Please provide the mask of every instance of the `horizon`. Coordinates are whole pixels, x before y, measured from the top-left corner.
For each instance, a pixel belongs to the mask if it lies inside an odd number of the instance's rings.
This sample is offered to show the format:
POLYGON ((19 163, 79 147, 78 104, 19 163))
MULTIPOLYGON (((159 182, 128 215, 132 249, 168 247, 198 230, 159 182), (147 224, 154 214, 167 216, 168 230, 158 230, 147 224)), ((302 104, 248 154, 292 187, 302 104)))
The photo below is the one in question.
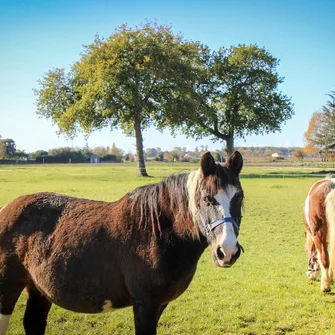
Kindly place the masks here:
MULTIPOLYGON (((285 78, 279 89, 293 100, 295 115, 282 126, 282 131, 270 134, 246 136, 246 140, 235 138, 235 147, 304 147, 303 135, 314 112, 320 110, 327 100, 327 94, 335 89, 335 69, 333 65, 335 25, 335 2, 328 0, 322 0, 318 2, 293 0, 289 2, 276 1, 270 3, 264 0, 232 2, 228 0, 211 0, 205 3, 198 1, 186 1, 180 2, 173 0, 168 3, 157 3, 146 0, 140 3, 130 0, 120 3, 113 1, 74 0, 70 2, 63 0, 56 2, 50 1, 32 0, 28 2, 5 0, 0 2, 0 35, 3 51, 0 55, 0 121, 0 134, 2 138, 10 138, 14 140, 18 149, 27 152, 52 149, 67 146, 82 147, 86 146, 85 136, 81 135, 72 141, 57 135, 57 129, 49 120, 38 118, 35 110, 33 89, 39 88, 37 82, 46 72, 55 68, 63 68, 68 69, 71 64, 79 60, 84 45, 91 44, 96 34, 106 38, 120 25, 126 23, 132 27, 156 19, 159 24, 171 24, 174 32, 181 32, 185 39, 189 39, 203 43, 215 50, 222 46, 227 47, 240 44, 256 44, 267 49, 272 55, 281 61, 277 69, 280 76, 285 78)), ((180 146, 191 150, 202 145, 207 146, 209 150, 225 146, 221 141, 213 142, 208 138, 197 140, 180 135, 172 137, 167 130, 161 133, 153 128, 143 131, 143 148, 159 147, 163 150, 180 146)), ((135 138, 126 137, 120 130, 103 129, 92 134, 87 141, 89 147, 107 146, 113 143, 126 152, 135 150, 135 138)))
MULTIPOLYGON (((170 152, 175 150, 179 150, 187 153, 188 152, 195 152, 197 148, 199 152, 205 152, 209 151, 212 152, 221 151, 225 152, 225 148, 207 148, 205 145, 205 148, 198 147, 194 148, 195 149, 191 149, 184 147, 174 147, 167 149, 164 150, 159 147, 152 147, 148 146, 145 150, 144 148, 144 153, 146 156, 146 149, 160 149, 161 152, 170 152)), ((303 149, 303 147, 292 146, 288 147, 280 146, 237 146, 239 147, 235 147, 235 150, 245 149, 258 148, 281 149, 303 149)), ((59 147, 51 148, 48 150, 42 150, 48 152, 54 150, 66 148, 70 149, 74 151, 79 151, 85 149, 89 149, 87 150, 92 151, 96 149, 101 148, 107 149, 107 148, 111 149, 111 147, 109 146, 87 147, 86 146, 82 147, 75 147, 67 146, 63 147, 59 147)), ((124 155, 129 154, 136 154, 136 152, 132 151, 127 151, 129 152, 124 151, 123 153, 124 155)), ((40 150, 35 150, 37 151, 25 152, 27 154, 32 154, 40 150)), ((120 148, 116 146, 117 149, 123 149, 121 148, 120 148)), ((109 155, 109 151, 105 153, 109 155)))

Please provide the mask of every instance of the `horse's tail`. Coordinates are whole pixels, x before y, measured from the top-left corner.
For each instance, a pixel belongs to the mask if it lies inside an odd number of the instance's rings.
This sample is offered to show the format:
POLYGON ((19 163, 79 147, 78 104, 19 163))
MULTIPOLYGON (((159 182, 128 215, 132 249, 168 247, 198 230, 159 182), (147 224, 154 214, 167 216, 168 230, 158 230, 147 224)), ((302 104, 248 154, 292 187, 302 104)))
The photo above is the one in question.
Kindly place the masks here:
POLYGON ((329 257, 329 276, 330 280, 334 280, 335 270, 335 185, 333 182, 332 186, 333 186, 331 190, 327 195, 325 199, 325 212, 328 225, 328 235, 329 257))

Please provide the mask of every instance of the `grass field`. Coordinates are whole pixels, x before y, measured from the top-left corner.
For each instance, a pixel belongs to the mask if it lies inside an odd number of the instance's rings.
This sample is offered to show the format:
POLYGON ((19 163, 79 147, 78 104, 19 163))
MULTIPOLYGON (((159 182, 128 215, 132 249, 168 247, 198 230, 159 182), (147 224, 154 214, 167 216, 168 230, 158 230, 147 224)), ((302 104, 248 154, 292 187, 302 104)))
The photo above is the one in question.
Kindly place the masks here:
MULTIPOLYGON (((245 167, 241 179, 245 194, 245 209, 239 240, 245 249, 245 253, 231 269, 219 269, 214 266, 208 247, 199 262, 197 272, 188 290, 179 298, 170 304, 159 321, 158 334, 195 334, 199 335, 232 334, 256 335, 261 334, 324 334, 335 335, 335 295, 331 293, 322 293, 319 288, 319 282, 310 282, 305 275, 307 268, 307 258, 304 251, 304 230, 302 222, 302 208, 304 200, 312 183, 319 179, 293 176, 312 171, 289 168, 272 170, 268 168, 245 167), (283 176, 275 173, 291 175, 283 176)), ((149 163, 147 169, 152 178, 137 178, 135 165, 62 165, 40 166, 0 166, 0 207, 20 195, 40 191, 53 191, 86 198, 109 201, 116 200, 129 191, 143 184, 160 181, 162 177, 172 173, 196 169, 197 165, 185 164, 175 165, 149 163)), ((120 335, 133 334, 134 330, 132 312, 130 308, 117 311, 111 314, 89 315, 72 313, 53 306, 49 315, 47 335, 65 334, 70 335, 116 334, 120 335)), ((15 335, 23 334, 22 320, 25 303, 24 292, 17 305, 11 321, 8 334, 15 335)))

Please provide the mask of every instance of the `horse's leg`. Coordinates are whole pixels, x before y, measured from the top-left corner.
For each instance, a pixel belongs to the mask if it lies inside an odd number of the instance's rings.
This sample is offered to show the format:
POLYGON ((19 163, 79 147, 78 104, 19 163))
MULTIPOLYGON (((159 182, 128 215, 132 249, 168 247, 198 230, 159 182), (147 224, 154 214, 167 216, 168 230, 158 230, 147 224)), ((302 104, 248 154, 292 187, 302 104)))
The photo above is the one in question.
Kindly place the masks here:
POLYGON ((32 283, 27 286, 28 298, 23 322, 26 335, 44 335, 47 322, 47 316, 52 304, 49 300, 47 300, 37 289, 32 283))
POLYGON ((6 259, 6 253, 0 253, 0 257, 1 261, 0 266, 0 335, 5 335, 8 327, 9 321, 14 309, 15 305, 21 294, 21 293, 26 285, 26 273, 17 262, 16 258, 8 257, 6 259))
POLYGON ((326 238, 321 238, 318 231, 314 237, 314 241, 317 251, 322 274, 321 279, 321 291, 326 292, 330 291, 330 287, 329 266, 329 257, 327 249, 327 243, 326 238))
POLYGON ((317 259, 317 253, 315 245, 311 235, 307 230, 306 237, 306 242, 305 249, 307 253, 308 257, 308 270, 306 274, 309 279, 315 280, 318 278, 319 266, 317 259))
POLYGON ((135 335, 156 335, 157 324, 160 312, 160 308, 159 304, 154 303, 151 301, 136 300, 133 304, 133 308, 135 323, 135 335))
POLYGON ((13 283, 6 281, 4 277, 0 276, 0 335, 5 335, 8 327, 9 321, 14 309, 16 303, 20 296, 20 295, 24 288, 24 285, 21 283, 13 283))

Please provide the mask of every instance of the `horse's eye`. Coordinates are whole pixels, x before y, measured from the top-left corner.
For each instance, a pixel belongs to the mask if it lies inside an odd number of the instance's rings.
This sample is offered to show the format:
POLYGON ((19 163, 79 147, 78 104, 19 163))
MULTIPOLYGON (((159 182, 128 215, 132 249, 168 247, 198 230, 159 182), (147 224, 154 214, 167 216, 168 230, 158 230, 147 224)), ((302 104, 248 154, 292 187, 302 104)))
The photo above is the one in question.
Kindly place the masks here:
POLYGON ((212 203, 212 198, 209 196, 204 196, 203 199, 204 203, 208 206, 210 206, 212 203))
POLYGON ((204 195, 203 200, 207 206, 214 205, 218 204, 217 203, 214 197, 209 196, 205 196, 204 195))

